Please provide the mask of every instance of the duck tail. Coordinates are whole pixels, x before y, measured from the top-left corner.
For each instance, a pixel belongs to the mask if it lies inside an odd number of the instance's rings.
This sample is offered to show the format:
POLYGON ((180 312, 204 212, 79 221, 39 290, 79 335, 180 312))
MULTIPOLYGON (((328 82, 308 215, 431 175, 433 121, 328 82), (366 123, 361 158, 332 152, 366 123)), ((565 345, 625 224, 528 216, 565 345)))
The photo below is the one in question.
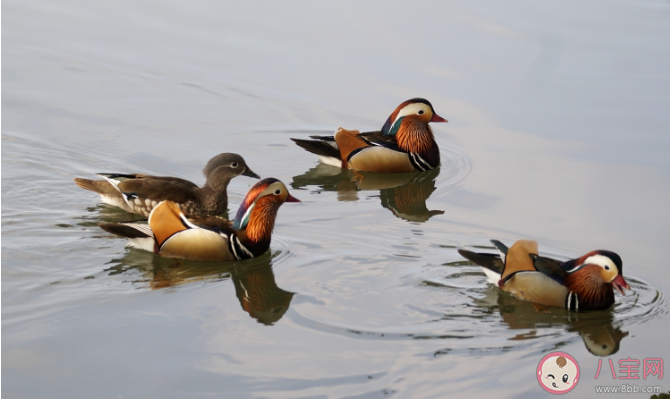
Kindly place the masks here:
POLYGON ((489 282, 494 285, 498 285, 504 268, 504 262, 497 254, 477 253, 461 249, 457 250, 463 257, 480 266, 487 277, 489 282))
POLYGON ((128 239, 128 246, 152 252, 157 252, 154 236, 146 220, 141 221, 136 221, 116 223, 99 223, 98 226, 108 232, 128 239))
POLYGON ((323 163, 337 167, 342 167, 343 163, 341 154, 337 144, 332 136, 310 136, 317 140, 308 140, 291 138, 297 145, 318 156, 323 163))
POLYGON ((148 224, 144 221, 134 221, 130 222, 110 223, 98 223, 98 226, 104 230, 110 233, 131 239, 140 238, 152 238, 153 234, 148 224))
POLYGON ((477 253, 463 249, 459 249, 458 251, 460 255, 472 262, 478 265, 488 269, 500 275, 502 272, 504 264, 499 256, 495 254, 477 253))
POLYGON ((79 178, 74 178, 75 183, 81 188, 98 193, 98 194, 112 196, 120 194, 117 189, 106 181, 102 180, 94 180, 79 178))
POLYGON ((315 140, 310 140, 291 138, 297 145, 312 153, 316 154, 316 155, 330 158, 334 158, 337 160, 342 161, 341 155, 336 143, 335 143, 334 139, 331 141, 332 137, 311 136, 319 139, 315 140))

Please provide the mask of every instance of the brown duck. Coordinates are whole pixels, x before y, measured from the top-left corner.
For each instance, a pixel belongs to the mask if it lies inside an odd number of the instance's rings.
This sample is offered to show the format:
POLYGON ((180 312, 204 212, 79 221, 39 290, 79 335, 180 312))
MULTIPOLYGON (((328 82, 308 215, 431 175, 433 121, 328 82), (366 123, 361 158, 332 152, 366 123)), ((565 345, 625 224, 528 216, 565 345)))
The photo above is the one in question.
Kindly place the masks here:
POLYGON ((226 211, 228 206, 227 187, 230 181, 235 177, 242 175, 257 178, 261 178, 249 168, 244 160, 240 155, 232 153, 222 153, 212 158, 203 170, 206 180, 205 185, 201 188, 187 180, 175 177, 154 176, 141 174, 113 174, 99 173, 106 180, 93 180, 78 178, 73 179, 79 187, 98 193, 104 203, 116 206, 128 212, 148 216, 154 207, 162 201, 167 200, 174 202, 188 215, 199 215, 204 216, 217 215, 226 211))

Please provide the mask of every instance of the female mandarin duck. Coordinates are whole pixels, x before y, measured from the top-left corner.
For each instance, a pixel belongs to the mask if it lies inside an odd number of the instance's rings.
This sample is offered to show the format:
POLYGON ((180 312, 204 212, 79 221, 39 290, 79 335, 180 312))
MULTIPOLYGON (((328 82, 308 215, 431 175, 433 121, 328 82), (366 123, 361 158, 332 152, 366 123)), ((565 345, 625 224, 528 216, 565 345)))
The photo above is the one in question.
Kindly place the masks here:
POLYGON ((272 178, 265 178, 252 187, 238 210, 236 220, 232 226, 228 220, 218 217, 187 217, 173 201, 163 201, 155 207, 149 216, 148 224, 139 222, 99 224, 101 228, 107 231, 130 239, 130 246, 150 251, 163 256, 201 261, 225 261, 249 259, 264 254, 269 248, 278 208, 285 202, 301 202, 289 194, 285 185, 279 180, 272 178))
POLYGON ((499 251, 500 255, 473 252, 459 249, 460 254, 467 259, 483 267, 484 271, 492 282, 496 283, 503 291, 510 293, 518 298, 544 305, 564 308, 570 311, 607 309, 615 302, 613 288, 625 295, 623 289, 630 289, 622 275, 622 260, 615 252, 603 250, 592 251, 579 258, 563 262, 538 255, 538 247, 535 241, 519 240, 509 249, 499 241, 491 240, 499 251))
POLYGON ((212 158, 203 170, 207 180, 202 189, 192 182, 180 178, 172 177, 153 176, 141 174, 97 174, 106 180, 94 180, 75 178, 76 184, 80 187, 100 194, 102 202, 118 207, 128 212, 147 216, 158 203, 164 200, 175 202, 186 214, 206 216, 220 214, 226 211, 228 203, 227 194, 227 186, 234 177, 241 175, 257 178, 261 178, 250 169, 240 155, 232 153, 222 153, 212 158))
POLYGON ((360 133, 339 128, 334 136, 311 136, 314 140, 292 139, 298 145, 319 156, 324 163, 342 168, 368 172, 397 173, 420 172, 436 168, 440 162, 439 149, 428 122, 446 122, 448 121, 436 114, 430 102, 422 98, 414 98, 401 103, 389 117, 379 132, 360 133))

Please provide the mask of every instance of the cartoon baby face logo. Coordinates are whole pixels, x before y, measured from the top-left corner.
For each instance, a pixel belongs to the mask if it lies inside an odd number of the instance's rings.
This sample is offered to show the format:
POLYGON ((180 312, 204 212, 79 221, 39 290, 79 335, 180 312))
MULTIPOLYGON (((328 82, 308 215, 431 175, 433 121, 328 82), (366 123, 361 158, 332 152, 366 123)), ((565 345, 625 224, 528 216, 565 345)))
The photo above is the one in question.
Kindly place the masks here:
POLYGON ((540 386, 548 392, 555 394, 563 394, 572 390, 576 385, 579 379, 579 367, 575 359, 567 353, 559 352, 552 352, 547 355, 539 362, 537 370, 537 376, 540 386))

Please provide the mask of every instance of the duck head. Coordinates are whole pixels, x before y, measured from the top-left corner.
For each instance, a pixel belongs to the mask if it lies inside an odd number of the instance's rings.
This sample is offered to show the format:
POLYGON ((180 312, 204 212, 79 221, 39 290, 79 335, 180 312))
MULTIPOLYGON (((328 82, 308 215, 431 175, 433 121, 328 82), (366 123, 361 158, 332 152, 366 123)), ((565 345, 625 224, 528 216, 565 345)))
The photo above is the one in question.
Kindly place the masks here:
POLYGON ((237 176, 242 175, 259 179, 261 178, 248 167, 245 161, 240 155, 233 153, 221 153, 210 160, 203 170, 203 173, 207 179, 207 184, 210 185, 223 180, 228 181, 237 176))
POLYGON ((258 182, 251 188, 238 210, 233 227, 238 230, 247 229, 247 234, 251 240, 268 238, 272 231, 278 208, 285 202, 302 202, 291 195, 285 185, 277 179, 273 178, 267 178, 258 182))
POLYGON ((590 308, 597 309, 601 309, 609 307, 614 301, 613 288, 617 290, 620 294, 625 295, 624 289, 631 289, 622 274, 622 261, 619 255, 613 252, 604 250, 597 250, 588 253, 574 261, 574 267, 565 271, 569 274, 565 281, 566 287, 579 295, 580 303, 590 303, 590 308))
POLYGON ((384 135, 395 135, 403 118, 410 116, 426 124, 430 122, 448 122, 447 120, 439 116, 434 110, 431 104, 428 100, 421 98, 413 98, 400 104, 389 117, 383 126, 381 130, 384 135))
POLYGON ((580 258, 577 263, 582 265, 582 267, 590 265, 599 267, 598 274, 603 281, 612 285, 621 295, 625 295, 624 289, 630 289, 622 274, 622 261, 619 255, 611 251, 603 250, 597 250, 589 253, 580 258))

